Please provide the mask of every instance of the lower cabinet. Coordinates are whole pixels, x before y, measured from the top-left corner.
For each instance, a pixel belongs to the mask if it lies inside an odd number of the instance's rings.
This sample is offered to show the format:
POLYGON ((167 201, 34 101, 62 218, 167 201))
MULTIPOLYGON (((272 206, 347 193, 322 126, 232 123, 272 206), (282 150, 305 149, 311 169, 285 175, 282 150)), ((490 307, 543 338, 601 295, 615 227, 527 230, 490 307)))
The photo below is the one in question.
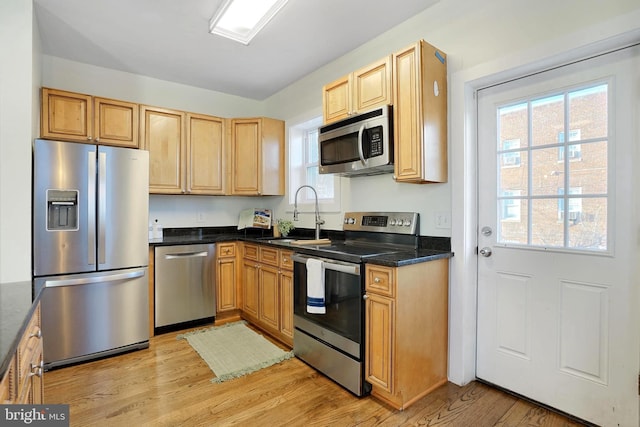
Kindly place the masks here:
POLYGON ((16 353, 12 359, 9 368, 0 382, 0 402, 4 404, 40 404, 44 403, 43 364, 43 349, 41 328, 40 305, 38 304, 19 343, 16 353))
POLYGON ((447 381, 448 327, 448 258, 395 268, 366 264, 366 324, 365 377, 372 386, 372 394, 397 409, 404 409, 447 381))
POLYGON ((293 275, 290 251, 283 251, 269 246, 244 243, 243 248, 243 255, 241 273, 242 295, 242 317, 287 345, 293 345, 293 275))
POLYGON ((280 332, 283 341, 292 346, 293 344, 293 333, 294 329, 293 322, 293 307, 294 303, 293 286, 293 262, 291 258, 293 252, 284 250, 280 250, 280 276, 279 280, 280 290, 280 332))
POLYGON ((218 317, 224 314, 236 312, 240 309, 239 304, 239 295, 237 283, 237 244, 232 242, 230 243, 223 243, 219 244, 216 252, 216 262, 217 266, 216 273, 216 313, 218 317))

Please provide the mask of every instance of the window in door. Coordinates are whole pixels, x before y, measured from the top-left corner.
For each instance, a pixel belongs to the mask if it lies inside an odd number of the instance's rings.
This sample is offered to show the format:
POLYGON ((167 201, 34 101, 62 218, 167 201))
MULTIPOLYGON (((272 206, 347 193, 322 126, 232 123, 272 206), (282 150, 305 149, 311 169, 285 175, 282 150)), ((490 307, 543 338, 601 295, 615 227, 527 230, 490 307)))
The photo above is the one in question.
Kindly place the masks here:
MULTIPOLYGON (((572 144, 568 146, 569 160, 572 161, 581 159, 581 149, 582 145, 578 144, 572 144)), ((575 141, 580 139, 580 129, 574 129, 569 132, 570 137, 569 141, 575 141)), ((563 161, 564 159, 565 145, 560 145, 558 148, 558 161, 563 161)), ((564 142, 564 131, 558 133, 558 143, 563 144, 564 142)))
POLYGON ((608 153, 610 148, 608 100, 609 82, 594 84, 498 106, 498 138, 497 145, 498 201, 499 223, 497 240, 498 244, 534 247, 555 250, 573 250, 607 252, 609 247, 608 215, 609 203, 608 174, 608 153))

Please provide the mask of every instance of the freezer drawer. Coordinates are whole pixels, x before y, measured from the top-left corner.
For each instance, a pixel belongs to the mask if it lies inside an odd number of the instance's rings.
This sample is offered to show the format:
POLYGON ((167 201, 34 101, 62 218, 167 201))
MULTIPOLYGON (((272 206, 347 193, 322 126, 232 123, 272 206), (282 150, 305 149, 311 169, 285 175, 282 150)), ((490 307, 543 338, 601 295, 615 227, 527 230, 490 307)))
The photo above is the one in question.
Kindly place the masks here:
POLYGON ((148 284, 147 267, 106 272, 38 278, 34 281, 35 290, 42 289, 41 304, 44 361, 47 368, 78 362, 121 352, 136 348, 148 347, 149 334, 148 297, 148 284))
POLYGON ((196 244, 192 245, 160 246, 155 248, 155 328, 208 318, 215 316, 215 244, 196 244))

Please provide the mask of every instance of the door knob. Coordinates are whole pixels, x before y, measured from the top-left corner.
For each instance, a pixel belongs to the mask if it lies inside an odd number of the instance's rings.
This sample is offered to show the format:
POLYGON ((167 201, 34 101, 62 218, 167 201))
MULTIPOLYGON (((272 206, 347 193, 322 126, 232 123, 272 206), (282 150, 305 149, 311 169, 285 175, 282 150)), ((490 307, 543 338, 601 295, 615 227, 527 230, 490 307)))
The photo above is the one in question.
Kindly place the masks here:
POLYGON ((485 247, 481 249, 480 248, 479 252, 482 256, 486 257, 490 257, 492 255, 492 251, 491 248, 487 247, 485 247))

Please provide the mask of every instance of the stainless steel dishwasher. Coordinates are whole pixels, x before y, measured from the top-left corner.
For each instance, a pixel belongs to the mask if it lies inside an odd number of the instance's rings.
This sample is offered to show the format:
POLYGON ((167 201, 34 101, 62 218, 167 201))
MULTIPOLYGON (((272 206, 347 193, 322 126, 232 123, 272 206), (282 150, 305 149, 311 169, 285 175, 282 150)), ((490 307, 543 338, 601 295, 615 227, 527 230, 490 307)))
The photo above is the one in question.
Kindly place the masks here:
POLYGON ((215 244, 192 244, 172 246, 156 246, 155 251, 155 322, 156 328, 215 317, 216 298, 215 293, 215 244))

